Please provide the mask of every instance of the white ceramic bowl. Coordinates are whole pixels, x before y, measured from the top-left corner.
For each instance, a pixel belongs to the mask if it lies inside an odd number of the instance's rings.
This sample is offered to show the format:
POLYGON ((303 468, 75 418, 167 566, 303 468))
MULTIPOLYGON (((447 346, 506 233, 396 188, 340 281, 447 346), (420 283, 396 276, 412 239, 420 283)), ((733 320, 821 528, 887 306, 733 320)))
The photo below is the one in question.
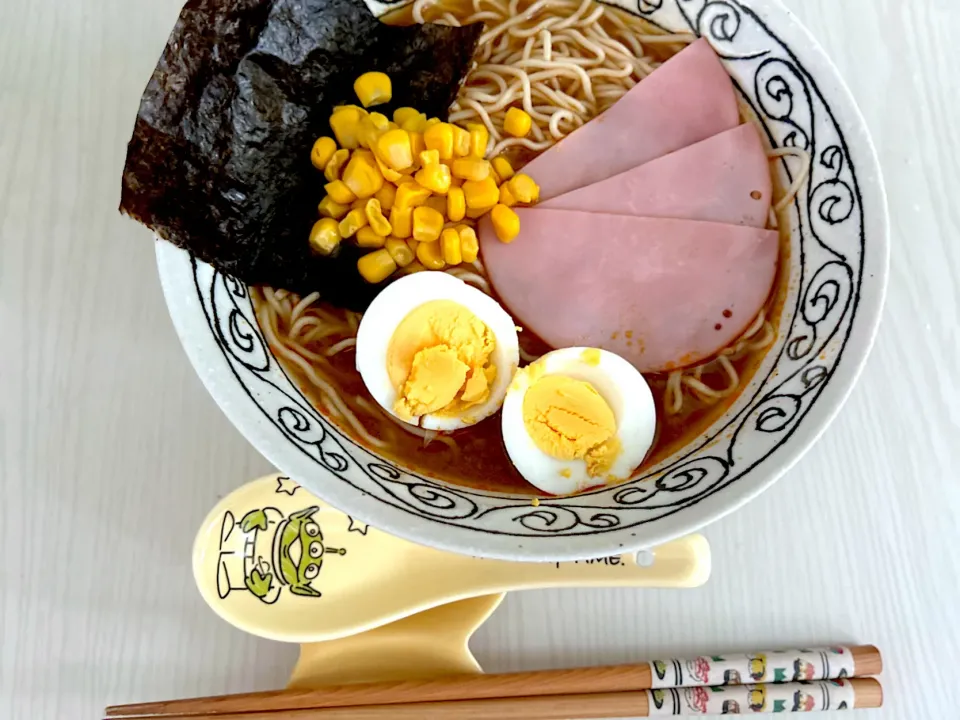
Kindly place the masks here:
POLYGON ((800 145, 813 154, 812 176, 792 210, 789 294, 774 347, 736 404, 700 438, 632 482, 532 506, 528 498, 469 491, 404 471, 356 444, 314 410, 271 354, 257 326, 246 287, 166 243, 157 243, 158 266, 170 313, 189 358, 212 396, 249 441, 281 470, 336 507, 383 530, 420 543, 467 554, 521 560, 582 559, 649 546, 689 533, 727 514, 767 488, 811 446, 841 407, 867 358, 879 321, 888 271, 888 223, 884 191, 875 152, 860 113, 829 58, 779 0, 620 0, 624 7, 665 28, 704 34, 723 58, 740 91, 761 118, 774 145, 800 145))

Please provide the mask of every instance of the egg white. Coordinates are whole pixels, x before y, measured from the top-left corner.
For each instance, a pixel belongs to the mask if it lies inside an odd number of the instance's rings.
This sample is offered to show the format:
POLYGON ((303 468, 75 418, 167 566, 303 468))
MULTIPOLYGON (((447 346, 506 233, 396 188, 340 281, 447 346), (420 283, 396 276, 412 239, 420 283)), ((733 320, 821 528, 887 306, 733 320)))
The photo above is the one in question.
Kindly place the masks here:
POLYGON ((364 314, 357 333, 356 366, 368 390, 379 405, 394 417, 425 429, 451 431, 472 425, 490 416, 500 408, 519 363, 519 343, 514 321, 497 302, 479 290, 446 273, 437 271, 411 274, 392 283, 375 298, 364 314), (387 367, 388 348, 398 326, 408 314, 421 305, 436 300, 449 300, 464 306, 488 327, 495 337, 495 348, 490 359, 497 369, 496 377, 490 387, 490 396, 487 402, 467 408, 462 417, 450 417, 427 414, 415 417, 410 421, 399 417, 393 409, 399 395, 390 380, 387 367))
POLYGON ((591 477, 584 460, 560 460, 541 451, 527 432, 523 418, 523 402, 527 391, 538 378, 550 375, 563 375, 590 383, 609 405, 615 417, 621 450, 606 476, 625 481, 642 462, 654 441, 656 426, 656 406, 646 380, 628 361, 610 351, 598 350, 600 362, 592 364, 584 360, 584 352, 589 348, 575 347, 556 350, 545 355, 538 361, 540 365, 534 373, 527 369, 519 371, 509 389, 503 405, 502 432, 506 450, 513 464, 525 479, 540 490, 555 495, 566 495, 604 484, 608 478, 591 477))

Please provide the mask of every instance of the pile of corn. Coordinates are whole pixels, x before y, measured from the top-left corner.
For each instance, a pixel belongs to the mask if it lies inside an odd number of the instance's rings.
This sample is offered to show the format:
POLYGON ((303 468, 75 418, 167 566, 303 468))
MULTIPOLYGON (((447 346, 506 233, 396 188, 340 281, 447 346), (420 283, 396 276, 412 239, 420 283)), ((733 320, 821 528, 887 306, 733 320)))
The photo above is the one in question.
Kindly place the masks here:
MULTIPOLYGON (((320 137, 311 149, 311 163, 324 173, 326 194, 317 207, 322 218, 313 225, 309 240, 314 252, 326 255, 334 254, 345 239, 371 251, 357 260, 358 271, 367 282, 380 283, 402 267, 407 272, 421 269, 438 270, 477 260, 478 250, 475 220, 488 213, 498 238, 508 244, 519 234, 519 219, 512 206, 535 203, 540 189, 529 176, 515 172, 506 158, 485 159, 490 134, 484 125, 471 124, 463 128, 431 118, 413 108, 401 107, 394 112, 392 121, 381 113, 369 112, 364 108, 391 101, 392 91, 389 77, 382 73, 364 73, 353 85, 363 107, 348 105, 336 107, 329 123, 336 138, 320 137)), ((531 118, 524 111, 512 107, 507 116, 507 130, 523 137, 530 130, 531 118)))

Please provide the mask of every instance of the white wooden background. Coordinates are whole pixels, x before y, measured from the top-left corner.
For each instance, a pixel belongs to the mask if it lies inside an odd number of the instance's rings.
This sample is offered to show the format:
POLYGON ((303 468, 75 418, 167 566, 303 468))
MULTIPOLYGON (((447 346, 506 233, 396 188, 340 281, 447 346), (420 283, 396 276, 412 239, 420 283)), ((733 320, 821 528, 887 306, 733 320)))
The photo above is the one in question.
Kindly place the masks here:
MULTIPOLYGON (((295 648, 247 637, 213 616, 194 589, 188 564, 192 535, 207 510, 227 491, 271 469, 229 424, 194 376, 164 310, 148 233, 116 213, 124 151, 141 92, 178 12, 179 0, 0 0, 0 288, 2 292, 0 542, 0 718, 92 718, 108 703, 281 687, 295 657, 295 648)), ((960 718, 960 492, 958 488, 960 403, 958 322, 960 263, 960 62, 956 48, 960 19, 958 0, 789 0, 788 4, 829 50, 861 105, 880 152, 890 197, 893 237, 891 286, 882 332, 868 367, 845 410, 813 451, 780 483, 748 507, 706 530, 715 554, 715 574, 707 586, 694 591, 578 590, 514 593, 475 638, 474 651, 485 667, 495 671, 615 663, 677 653, 756 649, 830 642, 875 642, 886 652, 886 708, 869 716, 882 720, 960 718)))

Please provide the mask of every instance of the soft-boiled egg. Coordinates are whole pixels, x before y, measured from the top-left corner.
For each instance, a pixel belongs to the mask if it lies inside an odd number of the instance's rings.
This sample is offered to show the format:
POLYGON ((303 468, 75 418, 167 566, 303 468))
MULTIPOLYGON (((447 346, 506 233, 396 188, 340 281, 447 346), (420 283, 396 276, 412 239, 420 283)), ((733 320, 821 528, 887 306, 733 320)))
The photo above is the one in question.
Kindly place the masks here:
POLYGON ((356 354, 357 369, 373 399, 389 413, 407 423, 427 429, 449 431, 473 425, 496 412, 501 406, 512 378, 519 364, 519 348, 517 330, 512 319, 497 302, 482 292, 443 272, 418 272, 395 281, 376 297, 363 316, 357 333, 356 354))
POLYGON ((642 462, 654 440, 656 425, 656 411, 653 396, 643 376, 627 361, 614 353, 592 348, 567 348, 553 351, 516 373, 503 405, 502 432, 507 453, 520 474, 539 490, 556 495, 568 495, 595 486, 627 480, 642 462))

